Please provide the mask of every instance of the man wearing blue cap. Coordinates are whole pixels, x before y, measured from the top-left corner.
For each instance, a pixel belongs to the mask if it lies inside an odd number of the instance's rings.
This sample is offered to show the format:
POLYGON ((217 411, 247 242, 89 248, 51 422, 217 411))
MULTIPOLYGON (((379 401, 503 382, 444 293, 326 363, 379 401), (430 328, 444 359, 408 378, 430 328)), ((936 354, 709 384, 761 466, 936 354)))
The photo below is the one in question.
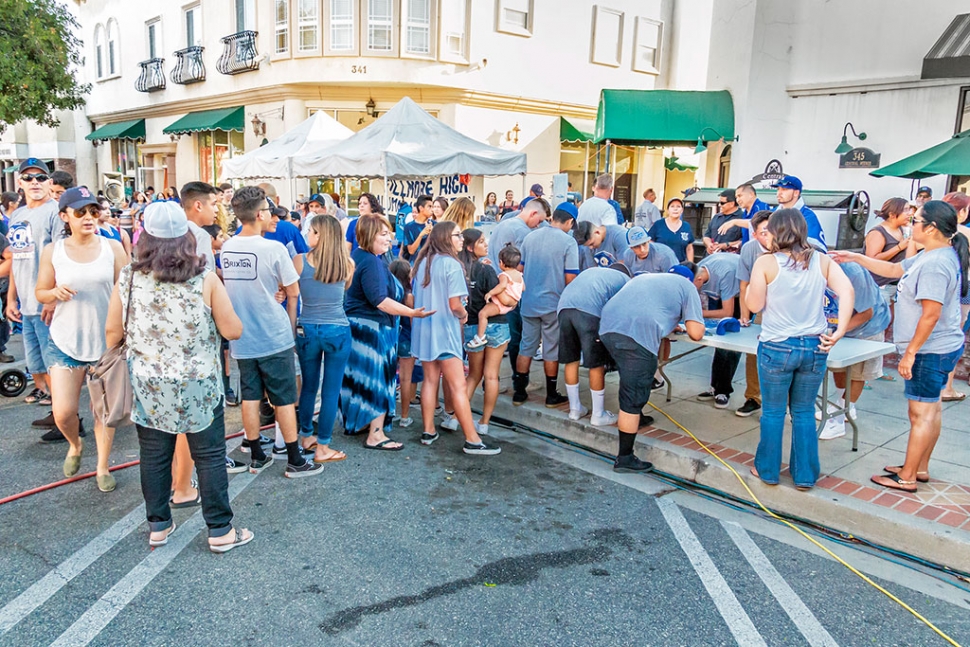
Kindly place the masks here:
POLYGON ((792 208, 800 211, 806 220, 808 239, 820 242, 823 249, 827 249, 824 233, 817 216, 814 211, 807 207, 801 197, 802 183, 798 177, 785 175, 775 186, 778 204, 779 208, 792 208))
MULTIPOLYGON (((53 312, 54 307, 43 307, 36 299, 35 290, 41 252, 46 245, 64 237, 64 224, 59 216, 57 203, 50 198, 49 168, 42 160, 28 157, 18 168, 20 186, 24 190, 25 203, 10 216, 7 239, 13 258, 6 313, 8 319, 23 323, 23 338, 28 369, 33 375, 35 386, 25 402, 51 405, 46 358, 49 335, 48 325, 53 312)), ((62 434, 55 428, 42 437, 42 442, 61 442, 65 440, 62 434)))
POLYGON ((699 295, 691 284, 692 272, 686 267, 678 265, 665 274, 643 274, 630 280, 603 307, 600 320, 600 338, 617 366, 619 374, 619 446, 614 465, 614 472, 648 472, 654 467, 651 463, 640 460, 633 452, 638 429, 652 423, 652 417, 643 415, 642 410, 649 402, 662 341, 683 321, 690 339, 698 341, 703 337, 705 330, 699 295))

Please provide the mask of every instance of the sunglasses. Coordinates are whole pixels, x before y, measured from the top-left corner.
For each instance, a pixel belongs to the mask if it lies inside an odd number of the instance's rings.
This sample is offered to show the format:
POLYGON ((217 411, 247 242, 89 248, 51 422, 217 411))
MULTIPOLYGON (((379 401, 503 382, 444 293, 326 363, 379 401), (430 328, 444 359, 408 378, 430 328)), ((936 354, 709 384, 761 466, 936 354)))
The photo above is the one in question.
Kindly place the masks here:
POLYGON ((72 216, 76 218, 82 218, 89 215, 95 218, 98 218, 100 214, 99 208, 95 206, 90 206, 79 209, 81 210, 74 210, 72 216))
POLYGON ((25 174, 20 177, 26 182, 30 182, 35 180, 41 183, 45 182, 49 180, 49 175, 44 173, 37 173, 33 174, 25 174))

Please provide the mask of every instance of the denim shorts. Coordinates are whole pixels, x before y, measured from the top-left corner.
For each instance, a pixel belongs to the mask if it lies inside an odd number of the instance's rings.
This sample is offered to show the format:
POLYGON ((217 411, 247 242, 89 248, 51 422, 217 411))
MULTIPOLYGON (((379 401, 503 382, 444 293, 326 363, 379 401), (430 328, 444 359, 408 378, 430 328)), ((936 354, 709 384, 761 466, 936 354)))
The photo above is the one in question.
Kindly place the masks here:
POLYGON ((397 350, 399 359, 412 358, 411 345, 411 339, 410 335, 405 335, 401 334, 398 339, 397 346, 397 350))
POLYGON ((947 354, 917 353, 912 369, 912 379, 905 380, 904 387, 905 395, 907 399, 920 402, 938 402, 941 398, 941 393, 947 381, 949 373, 953 371, 963 353, 963 346, 947 354))
MULTIPOLYGON (((508 323, 491 323, 486 326, 486 337, 487 341, 485 346, 472 349, 466 349, 468 353, 482 352, 486 346, 493 349, 500 348, 509 343, 511 337, 508 323)), ((466 345, 471 341, 477 333, 478 325, 464 325, 464 341, 466 345)))
POLYGON ((23 315, 23 340, 28 371, 32 373, 46 373, 49 364, 47 360, 49 337, 49 327, 42 320, 40 315, 23 315))
POLYGON ((64 353, 55 343, 53 339, 48 339, 48 342, 45 354, 48 370, 54 368, 65 368, 69 369, 86 368, 92 366, 98 362, 94 361, 88 362, 78 360, 64 353))

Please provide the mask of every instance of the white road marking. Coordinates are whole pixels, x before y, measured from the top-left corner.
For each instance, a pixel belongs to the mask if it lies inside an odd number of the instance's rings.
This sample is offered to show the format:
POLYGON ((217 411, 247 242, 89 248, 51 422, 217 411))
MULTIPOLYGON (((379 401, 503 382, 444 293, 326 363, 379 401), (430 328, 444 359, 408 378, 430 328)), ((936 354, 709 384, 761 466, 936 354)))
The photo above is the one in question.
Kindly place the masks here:
POLYGON ((808 642, 814 647, 838 647, 837 643, 808 608, 753 540, 739 524, 722 520, 721 525, 737 546, 742 554, 761 579, 808 642))
MULTIPOLYGON (((188 544, 192 542, 205 525, 200 509, 174 531, 167 545, 154 550, 105 594, 52 643, 52 647, 82 647, 87 645, 160 573, 171 563, 188 544)), ((233 478, 229 485, 229 500, 231 501, 256 478, 256 474, 244 473, 233 478)))
POLYGON ((738 644, 748 647, 767 645, 714 563, 694 533, 677 505, 663 497, 657 499, 657 504, 676 538, 684 551, 738 644))

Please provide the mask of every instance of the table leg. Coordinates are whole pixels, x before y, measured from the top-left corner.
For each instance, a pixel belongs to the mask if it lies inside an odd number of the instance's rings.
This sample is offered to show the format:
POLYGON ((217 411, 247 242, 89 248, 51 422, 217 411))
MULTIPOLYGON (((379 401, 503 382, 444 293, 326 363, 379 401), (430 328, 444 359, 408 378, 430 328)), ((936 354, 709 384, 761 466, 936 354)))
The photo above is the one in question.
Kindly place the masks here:
POLYGON ((665 372, 665 366, 669 363, 669 359, 668 361, 658 364, 658 370, 661 376, 664 380, 666 384, 666 401, 667 403, 671 402, 672 396, 672 385, 670 379, 665 372))
MULTIPOLYGON (((845 416, 852 428, 853 436, 852 449, 853 453, 858 451, 858 443, 859 431, 856 420, 854 418, 851 414, 851 403, 846 403, 845 416)), ((848 391, 846 395, 850 395, 848 391)))

